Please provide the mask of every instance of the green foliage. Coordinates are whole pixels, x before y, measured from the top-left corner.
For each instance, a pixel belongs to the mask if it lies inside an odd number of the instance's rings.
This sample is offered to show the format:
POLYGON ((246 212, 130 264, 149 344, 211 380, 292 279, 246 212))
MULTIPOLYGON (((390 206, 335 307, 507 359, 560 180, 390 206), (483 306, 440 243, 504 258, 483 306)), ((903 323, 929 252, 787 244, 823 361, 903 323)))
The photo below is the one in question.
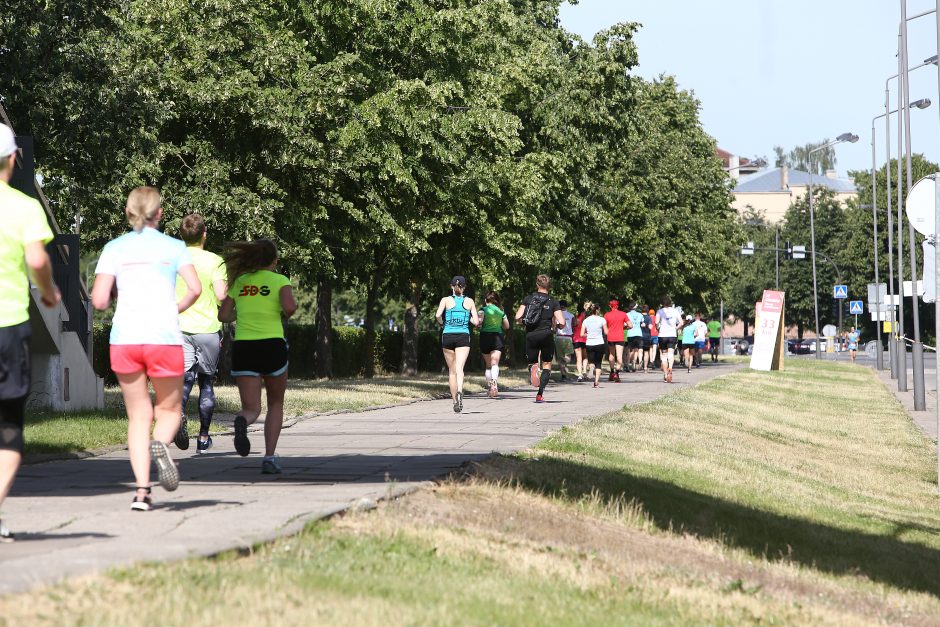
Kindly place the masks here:
POLYGON ((810 152, 829 143, 829 139, 825 138, 818 142, 795 147, 788 152, 784 152, 783 148, 779 146, 774 146, 775 158, 775 167, 781 167, 785 166, 794 169, 819 175, 824 175, 826 171, 836 168, 837 159, 834 145, 821 149, 811 155, 810 152))

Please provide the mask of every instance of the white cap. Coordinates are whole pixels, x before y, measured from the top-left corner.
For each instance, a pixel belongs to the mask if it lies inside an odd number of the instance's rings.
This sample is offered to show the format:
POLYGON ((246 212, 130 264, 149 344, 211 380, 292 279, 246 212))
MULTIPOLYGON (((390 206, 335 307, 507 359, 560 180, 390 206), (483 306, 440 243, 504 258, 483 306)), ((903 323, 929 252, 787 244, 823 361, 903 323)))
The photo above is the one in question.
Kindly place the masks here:
POLYGON ((693 320, 693 316, 691 315, 687 315, 686 318, 687 321, 691 321, 693 320))
POLYGON ((0 158, 9 156, 18 150, 13 131, 6 124, 0 123, 0 158))

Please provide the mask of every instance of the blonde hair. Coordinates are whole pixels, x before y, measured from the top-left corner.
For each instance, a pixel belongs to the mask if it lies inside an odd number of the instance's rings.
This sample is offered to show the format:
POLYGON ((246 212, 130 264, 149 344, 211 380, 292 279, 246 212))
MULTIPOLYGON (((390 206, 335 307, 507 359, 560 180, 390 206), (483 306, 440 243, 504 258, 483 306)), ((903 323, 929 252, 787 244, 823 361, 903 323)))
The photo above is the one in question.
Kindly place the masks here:
POLYGON ((161 207, 161 196, 159 191, 155 187, 147 186, 141 186, 132 190, 128 197, 125 210, 127 218, 134 231, 139 232, 144 228, 146 222, 152 221, 158 213, 161 207))
POLYGON ((584 301, 583 308, 587 315, 596 315, 598 311, 598 306, 591 301, 584 301))

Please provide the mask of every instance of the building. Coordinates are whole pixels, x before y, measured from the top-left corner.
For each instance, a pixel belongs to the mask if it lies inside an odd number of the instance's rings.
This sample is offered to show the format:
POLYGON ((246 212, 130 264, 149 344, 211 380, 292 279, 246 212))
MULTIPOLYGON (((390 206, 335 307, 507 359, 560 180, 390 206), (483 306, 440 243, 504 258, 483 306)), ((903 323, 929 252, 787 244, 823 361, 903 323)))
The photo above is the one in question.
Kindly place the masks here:
POLYGON ((743 177, 753 174, 757 172, 767 164, 761 159, 757 159, 753 160, 733 154, 716 146, 716 154, 722 162, 723 169, 727 172, 732 179, 737 180, 743 177))
MULTIPOLYGON (((734 198, 733 205, 741 214, 749 207, 764 213, 767 221, 772 224, 780 222, 791 204, 798 199, 806 195, 810 180, 809 173, 784 166, 759 171, 740 178, 732 191, 734 198)), ((833 191, 837 200, 843 203, 852 198, 858 197, 854 179, 837 178, 835 170, 828 170, 824 176, 813 175, 813 187, 825 187, 833 191)))

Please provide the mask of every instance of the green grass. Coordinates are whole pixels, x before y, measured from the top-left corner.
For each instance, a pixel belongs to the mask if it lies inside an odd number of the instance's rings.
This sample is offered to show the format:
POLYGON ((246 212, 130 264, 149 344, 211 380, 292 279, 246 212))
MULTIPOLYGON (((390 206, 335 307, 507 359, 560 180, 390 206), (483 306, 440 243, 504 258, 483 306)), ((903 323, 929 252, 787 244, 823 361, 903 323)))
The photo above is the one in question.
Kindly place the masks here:
POLYGON ((265 624, 433 625, 442 624, 596 625, 605 624, 936 624, 940 613, 940 511, 932 446, 868 369, 809 361, 790 361, 782 374, 740 371, 656 401, 585 421, 562 430, 526 453, 489 459, 468 479, 454 480, 367 513, 354 513, 309 527, 305 532, 256 548, 250 555, 227 553, 214 559, 140 566, 0 600, 0 624, 136 624, 203 625, 250 621, 265 624))

